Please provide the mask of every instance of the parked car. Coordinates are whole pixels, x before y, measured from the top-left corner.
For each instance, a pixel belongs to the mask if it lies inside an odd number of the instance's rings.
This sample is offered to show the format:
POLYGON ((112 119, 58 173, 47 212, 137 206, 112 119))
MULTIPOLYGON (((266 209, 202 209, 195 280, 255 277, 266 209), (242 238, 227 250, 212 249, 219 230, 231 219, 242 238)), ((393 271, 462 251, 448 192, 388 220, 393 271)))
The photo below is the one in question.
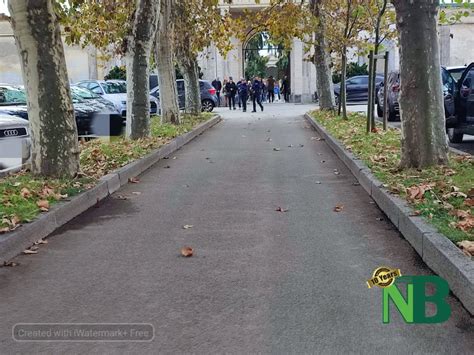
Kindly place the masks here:
MULTIPOLYGON (((388 85, 387 89, 387 93, 388 121, 394 121, 399 119, 399 105, 398 101, 400 89, 400 76, 398 71, 393 71, 388 74, 387 81, 388 85)), ((383 117, 384 105, 384 87, 385 83, 382 81, 379 86, 376 103, 377 103, 377 113, 378 117, 383 117)))
POLYGON ((20 166, 28 161, 30 156, 30 145, 29 122, 19 117, 5 114, 0 114, 0 170, 12 168, 20 166))
POLYGON ((447 68, 442 68, 443 86, 445 93, 445 101, 446 125, 448 137, 451 143, 462 143, 464 134, 474 135, 474 63, 471 64, 465 68, 458 80, 455 80, 447 68))
MULTIPOLYGON (((101 96, 106 99, 114 103, 115 106, 119 111, 124 119, 126 116, 126 111, 127 99, 126 88, 127 86, 125 81, 121 80, 85 80, 77 83, 75 85, 89 90, 96 94, 101 96)), ((159 103, 155 97, 150 96, 150 113, 154 114, 158 112, 159 103)))
MULTIPOLYGON (((212 112, 215 107, 217 106, 218 102, 216 90, 209 81, 199 80, 202 110, 206 112, 212 112)), ((185 104, 185 87, 183 79, 179 79, 175 82, 177 83, 178 99, 179 108, 184 110, 185 104)), ((150 94, 159 100, 159 87, 157 86, 151 90, 150 94)))
MULTIPOLYGON (((71 91, 77 129, 80 136, 93 135, 109 135, 113 136, 121 134, 123 118, 113 105, 101 100, 97 101, 94 99, 87 100, 80 97, 77 90, 73 89, 71 91)), ((0 113, 19 117, 28 120, 28 113, 26 101, 26 95, 24 91, 15 87, 6 85, 0 85, 0 113)), ((88 93, 82 93, 83 96, 88 93)))
POLYGON ((460 78, 463 73, 467 67, 466 65, 462 66, 457 66, 443 67, 446 71, 450 73, 453 79, 457 82, 460 78))
MULTIPOLYGON (((346 97, 347 101, 368 101, 368 93, 369 75, 361 75, 357 76, 351 77, 346 80, 346 97)), ((334 84, 334 91, 336 99, 336 102, 338 102, 340 94, 340 83, 334 84)), ((383 76, 379 75, 376 75, 376 86, 383 80, 383 76)))

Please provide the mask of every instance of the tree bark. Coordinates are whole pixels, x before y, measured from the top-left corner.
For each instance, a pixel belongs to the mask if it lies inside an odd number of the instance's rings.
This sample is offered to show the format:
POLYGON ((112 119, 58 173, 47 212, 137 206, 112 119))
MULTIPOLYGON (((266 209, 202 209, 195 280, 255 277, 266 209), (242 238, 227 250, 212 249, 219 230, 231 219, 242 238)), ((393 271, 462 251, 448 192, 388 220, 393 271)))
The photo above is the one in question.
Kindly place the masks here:
POLYGON ((178 61, 183 76, 185 89, 185 113, 193 115, 199 115, 201 112, 201 100, 200 95, 199 74, 199 70, 197 60, 196 58, 192 58, 181 56, 181 57, 178 61))
POLYGON ((440 70, 440 61, 437 22, 439 0, 420 0, 416 1, 392 0, 396 10, 398 32, 400 37, 400 85, 401 89, 399 101, 402 126, 402 149, 401 166, 407 168, 423 168, 434 165, 444 164, 448 163, 448 149, 445 130, 444 108, 440 70))
POLYGON ((341 113, 341 109, 342 111, 342 115, 343 119, 347 119, 347 101, 346 88, 347 66, 347 48, 344 46, 342 54, 341 74, 340 91, 340 95, 339 116, 341 113))
POLYGON ((172 13, 173 0, 160 0, 160 10, 158 28, 156 39, 156 58, 158 73, 158 79, 160 90, 161 120, 164 123, 168 123, 179 124, 180 122, 175 70, 173 58, 173 42, 172 38, 173 28, 172 13))
POLYGON ((149 74, 150 68, 149 64, 151 52, 156 33, 158 17, 158 4, 156 0, 137 0, 133 23, 132 31, 127 40, 127 50, 126 54, 127 72, 127 121, 126 132, 128 137, 132 139, 138 139, 148 136, 150 132, 150 121, 149 74))
POLYGON ((32 144, 31 153, 31 169, 34 174, 55 177, 74 177, 79 170, 79 151, 77 130, 71 96, 62 40, 59 25, 55 14, 52 0, 16 0, 9 2, 12 26, 20 59, 24 84, 26 89, 28 100, 28 109, 32 144))
POLYGON ((316 70, 316 85, 320 110, 335 110, 335 101, 333 84, 332 79, 332 73, 329 64, 329 54, 326 49, 327 47, 325 33, 326 26, 324 18, 321 14, 321 0, 311 0, 311 7, 313 15, 319 19, 314 33, 315 42, 314 47, 314 62, 316 70))

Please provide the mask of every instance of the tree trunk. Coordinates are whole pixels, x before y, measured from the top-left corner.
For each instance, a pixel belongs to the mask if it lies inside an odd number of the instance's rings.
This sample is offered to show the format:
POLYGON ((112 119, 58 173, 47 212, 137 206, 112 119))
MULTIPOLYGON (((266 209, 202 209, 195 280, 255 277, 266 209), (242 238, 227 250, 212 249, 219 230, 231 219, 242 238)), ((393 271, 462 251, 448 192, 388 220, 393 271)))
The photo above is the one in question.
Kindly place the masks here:
POLYGON ((342 55, 341 76, 340 91, 340 95, 339 116, 341 113, 341 108, 342 110, 342 115, 343 119, 347 119, 347 109, 346 88, 347 64, 347 50, 344 46, 342 55))
POLYGON ((397 27, 400 38, 400 85, 401 89, 399 101, 402 126, 402 151, 401 166, 409 168, 422 168, 435 165, 448 163, 448 148, 446 139, 442 87, 440 71, 440 62, 437 21, 439 1, 433 0, 420 0, 415 2, 403 0, 393 0, 397 17, 397 27))
POLYGON ((31 169, 34 174, 55 177, 74 177, 79 170, 79 151, 77 130, 71 96, 62 40, 59 25, 55 14, 52 0, 16 0, 9 2, 12 26, 20 59, 24 83, 28 99, 28 110, 32 143, 31 154, 31 169))
POLYGON ((324 19, 321 15, 320 6, 321 6, 321 2, 317 0, 311 0, 312 14, 318 18, 318 22, 314 34, 315 38, 314 53, 314 62, 316 70, 316 85, 320 110, 334 110, 335 108, 334 91, 331 70, 329 64, 329 55, 327 51, 325 34, 326 26, 324 19))
POLYGON ((175 69, 173 59, 173 42, 172 38, 173 22, 171 19, 172 13, 173 0, 160 0, 160 11, 157 35, 156 38, 156 58, 158 73, 158 79, 160 90, 161 120, 163 123, 167 123, 180 124, 175 69))
POLYGON ((133 23, 132 33, 127 40, 127 51, 126 55, 127 71, 127 123, 126 130, 127 136, 134 140, 148 136, 150 131, 150 125, 149 70, 150 72, 149 62, 154 39, 155 38, 158 18, 158 5, 156 0, 137 0, 133 23))
POLYGON ((179 61, 179 65, 183 76, 185 89, 185 113, 193 115, 199 115, 201 112, 201 101, 200 94, 199 75, 199 71, 198 64, 196 58, 191 58, 182 57, 179 61))

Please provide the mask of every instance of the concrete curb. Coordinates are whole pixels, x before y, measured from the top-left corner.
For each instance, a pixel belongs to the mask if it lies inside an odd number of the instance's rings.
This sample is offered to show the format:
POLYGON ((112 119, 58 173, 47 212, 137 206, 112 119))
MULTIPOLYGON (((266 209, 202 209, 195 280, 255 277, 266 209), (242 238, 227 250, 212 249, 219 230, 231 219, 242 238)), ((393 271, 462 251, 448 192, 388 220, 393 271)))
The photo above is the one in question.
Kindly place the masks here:
POLYGON ((45 238, 66 223, 79 215, 120 189, 120 187, 128 183, 128 179, 139 175, 148 169, 164 157, 168 156, 201 134, 221 121, 221 117, 217 115, 206 122, 199 125, 191 131, 176 138, 167 144, 152 152, 144 157, 129 164, 101 178, 96 186, 74 197, 69 201, 56 205, 47 213, 41 215, 32 222, 21 226, 16 230, 12 232, 0 235, 0 265, 14 257, 40 239, 45 238))
POLYGON ((425 222, 421 217, 412 216, 412 210, 406 201, 391 194, 383 188, 382 183, 373 176, 367 166, 359 159, 349 152, 318 123, 306 114, 305 119, 325 140, 335 153, 345 164, 358 180, 361 185, 374 200, 380 208, 433 271, 448 281, 452 291, 470 313, 474 315, 474 262, 460 251, 452 242, 430 225, 425 222))

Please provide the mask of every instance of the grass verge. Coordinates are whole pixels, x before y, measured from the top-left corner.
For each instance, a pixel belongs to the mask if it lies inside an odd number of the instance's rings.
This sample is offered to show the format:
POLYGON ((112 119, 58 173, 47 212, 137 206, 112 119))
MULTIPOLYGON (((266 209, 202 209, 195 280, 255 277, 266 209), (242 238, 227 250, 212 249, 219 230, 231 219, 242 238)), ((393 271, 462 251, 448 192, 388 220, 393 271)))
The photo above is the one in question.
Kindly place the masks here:
POLYGON ((62 200, 66 200, 72 196, 76 195, 94 186, 99 178, 142 157, 165 144, 174 138, 190 131, 197 125, 210 119, 214 115, 210 113, 204 113, 197 117, 191 116, 183 117, 181 125, 161 124, 158 116, 152 117, 151 126, 151 134, 149 138, 132 141, 121 137, 105 141, 101 139, 95 139, 81 144, 80 160, 82 173, 79 177, 72 179, 54 179, 38 177, 28 172, 23 171, 0 179, 0 194, 1 198, 0 213, 0 233, 5 233, 14 230, 22 224, 32 221, 38 214, 48 211, 52 205, 62 200))
POLYGON ((348 120, 344 120, 329 112, 313 111, 309 114, 350 151, 364 162, 391 193, 398 195, 408 201, 414 210, 414 214, 422 216, 453 242, 459 242, 465 240, 474 241, 474 159, 470 156, 462 156, 450 153, 449 165, 420 170, 416 169, 399 170, 400 152, 400 142, 401 134, 399 129, 393 128, 384 131, 378 126, 374 133, 366 134, 366 117, 358 113, 350 114, 348 120))

